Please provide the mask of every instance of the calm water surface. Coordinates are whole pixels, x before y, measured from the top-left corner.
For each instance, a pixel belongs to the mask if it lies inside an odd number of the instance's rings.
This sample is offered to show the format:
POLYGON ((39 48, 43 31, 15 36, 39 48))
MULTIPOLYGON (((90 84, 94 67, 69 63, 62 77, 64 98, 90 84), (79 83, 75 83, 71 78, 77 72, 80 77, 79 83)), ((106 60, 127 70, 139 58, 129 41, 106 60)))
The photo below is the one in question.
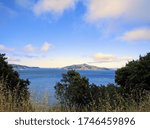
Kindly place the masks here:
MULTIPOLYGON (((45 69, 39 68, 41 69, 32 69, 18 70, 19 73, 21 78, 25 79, 29 79, 31 83, 29 86, 29 89, 34 100, 35 99, 39 99, 43 98, 44 95, 48 95, 49 97, 49 102, 52 104, 56 102, 55 96, 55 92, 54 87, 57 82, 60 81, 61 77, 62 74, 67 72, 66 70, 60 69, 45 69)), ((110 83, 114 83, 115 71, 113 70, 81 70, 77 71, 83 76, 87 76, 85 77, 89 78, 89 82, 92 83, 99 85, 104 84, 104 85, 110 83)))

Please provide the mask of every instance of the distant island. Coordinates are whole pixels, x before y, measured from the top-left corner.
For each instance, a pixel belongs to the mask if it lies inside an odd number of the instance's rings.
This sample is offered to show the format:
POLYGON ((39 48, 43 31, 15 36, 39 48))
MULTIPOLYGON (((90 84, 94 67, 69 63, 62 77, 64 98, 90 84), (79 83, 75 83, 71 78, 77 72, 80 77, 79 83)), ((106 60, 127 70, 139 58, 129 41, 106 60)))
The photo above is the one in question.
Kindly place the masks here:
POLYGON ((72 65, 64 67, 63 68, 63 69, 68 70, 111 70, 107 68, 94 66, 86 64, 79 64, 77 65, 72 65))
POLYGON ((10 65, 14 68, 13 69, 17 70, 15 69, 19 70, 18 69, 20 70, 27 69, 40 68, 38 67, 33 67, 22 65, 16 64, 12 64, 10 65))
MULTIPOLYGON (((108 68, 102 67, 92 66, 94 65, 82 64, 78 64, 76 65, 72 65, 63 67, 60 69, 69 70, 111 70, 108 68)), ((24 65, 14 64, 10 64, 13 68, 13 69, 18 70, 33 69, 37 69, 41 67, 33 67, 24 65)))

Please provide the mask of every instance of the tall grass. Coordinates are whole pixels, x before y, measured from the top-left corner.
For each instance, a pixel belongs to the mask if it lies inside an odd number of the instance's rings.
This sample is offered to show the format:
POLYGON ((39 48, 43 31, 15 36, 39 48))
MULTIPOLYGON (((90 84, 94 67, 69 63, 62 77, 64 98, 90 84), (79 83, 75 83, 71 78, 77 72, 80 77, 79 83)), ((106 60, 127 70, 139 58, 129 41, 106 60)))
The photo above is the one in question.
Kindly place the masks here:
POLYGON ((28 101, 23 98, 20 99, 24 100, 20 103, 19 103, 16 101, 14 100, 17 100, 16 97, 17 96, 15 90, 13 92, 5 88, 7 87, 5 83, 5 81, 1 80, 0 81, 0 112, 22 112, 33 111, 32 106, 30 100, 28 100, 28 101))
POLYGON ((60 111, 69 112, 74 112, 78 111, 85 112, 150 112, 150 93, 146 93, 148 94, 145 96, 144 95, 144 100, 143 100, 138 103, 132 98, 128 99, 124 99, 120 94, 116 94, 118 95, 117 98, 111 98, 113 97, 109 96, 109 93, 108 93, 105 98, 99 98, 98 101, 96 101, 93 99, 91 103, 85 107, 82 107, 78 109, 77 110, 76 106, 72 106, 71 108, 66 106, 66 104, 63 108, 61 107, 60 106, 60 111))
POLYGON ((114 99, 113 103, 112 100, 114 98, 110 98, 109 94, 107 97, 109 98, 102 100, 101 99, 98 101, 102 102, 99 104, 95 104, 92 106, 93 110, 91 111, 100 112, 146 112, 148 111, 149 113, 150 109, 150 93, 149 93, 143 98, 145 98, 142 102, 141 100, 138 104, 133 98, 128 99, 124 99, 121 95, 118 95, 118 98, 114 99))

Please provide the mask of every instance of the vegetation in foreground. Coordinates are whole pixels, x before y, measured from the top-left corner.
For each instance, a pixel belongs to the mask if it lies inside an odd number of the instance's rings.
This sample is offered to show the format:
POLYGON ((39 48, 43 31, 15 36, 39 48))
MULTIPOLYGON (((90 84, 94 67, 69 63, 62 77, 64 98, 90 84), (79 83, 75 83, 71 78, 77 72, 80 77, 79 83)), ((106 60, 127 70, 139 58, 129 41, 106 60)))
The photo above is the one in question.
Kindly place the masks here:
POLYGON ((28 89, 29 81, 27 80, 23 80, 19 78, 19 74, 15 71, 13 69, 6 61, 5 54, 0 54, 0 111, 54 111, 58 112, 65 111, 96 111, 94 112, 101 111, 150 111, 150 53, 146 54, 148 55, 141 57, 140 55, 139 60, 128 62, 125 67, 117 70, 115 78, 116 84, 109 84, 106 86, 98 86, 94 84, 90 84, 88 78, 82 76, 77 72, 73 70, 68 71, 67 73, 62 75, 62 80, 55 85, 56 96, 58 100, 58 105, 50 106, 48 104, 45 100, 42 103, 31 101, 30 96, 28 89))

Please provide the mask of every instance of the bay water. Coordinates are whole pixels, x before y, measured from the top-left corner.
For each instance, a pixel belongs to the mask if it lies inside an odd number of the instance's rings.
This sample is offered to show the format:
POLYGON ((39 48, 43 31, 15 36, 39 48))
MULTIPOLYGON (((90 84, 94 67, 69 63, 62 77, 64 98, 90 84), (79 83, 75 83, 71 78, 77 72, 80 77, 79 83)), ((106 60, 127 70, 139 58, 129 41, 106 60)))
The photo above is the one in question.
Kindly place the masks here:
MULTIPOLYGON (((67 70, 61 69, 40 68, 32 68, 34 69, 29 69, 17 70, 19 73, 21 78, 24 79, 29 79, 30 83, 29 88, 30 94, 31 92, 32 99, 39 100, 40 100, 45 96, 47 96, 48 100, 48 101, 50 104, 54 104, 58 101, 56 101, 54 85, 55 87, 56 83, 60 81, 62 77, 62 74, 67 73, 67 70)), ((93 83, 100 86, 101 85, 106 85, 110 83, 114 83, 115 74, 115 70, 77 70, 81 75, 82 76, 86 76, 89 80, 90 83, 93 83)))

